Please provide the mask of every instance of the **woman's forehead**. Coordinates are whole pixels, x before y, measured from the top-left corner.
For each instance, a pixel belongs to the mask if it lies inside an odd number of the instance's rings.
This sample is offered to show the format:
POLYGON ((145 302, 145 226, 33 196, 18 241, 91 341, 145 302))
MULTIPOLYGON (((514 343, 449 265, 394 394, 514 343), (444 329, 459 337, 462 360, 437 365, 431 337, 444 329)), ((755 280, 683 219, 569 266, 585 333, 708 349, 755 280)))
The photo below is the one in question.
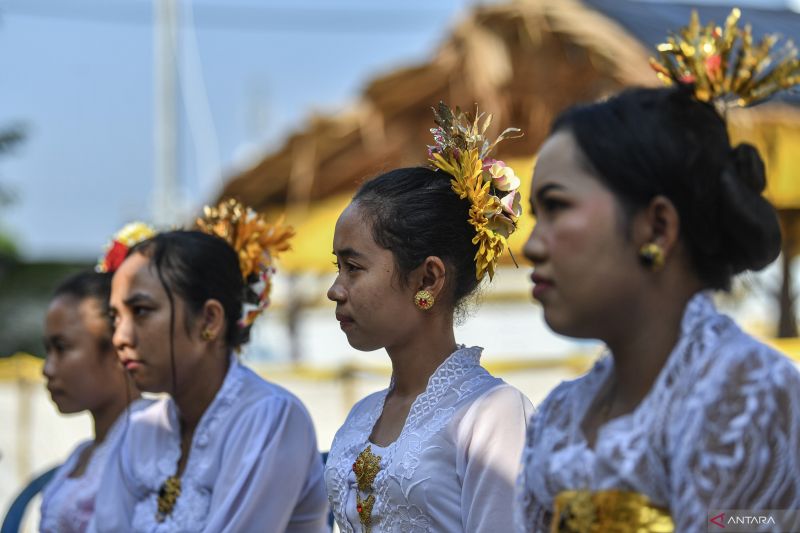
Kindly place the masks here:
POLYGON ((351 203, 342 213, 337 221, 334 234, 333 246, 335 254, 339 255, 342 250, 354 251, 358 253, 364 253, 377 245, 374 241, 369 225, 368 219, 364 215, 363 209, 356 203, 351 203))
POLYGON ((154 296, 163 291, 156 270, 149 257, 138 253, 134 253, 126 259, 115 273, 112 282, 112 295, 116 295, 125 297, 125 295, 119 293, 129 293, 142 290, 152 294, 154 296))
POLYGON ((538 157, 532 180, 532 198, 543 188, 555 185, 563 189, 578 190, 605 188, 596 173, 591 169, 573 134, 568 131, 560 131, 549 137, 542 147, 538 157))

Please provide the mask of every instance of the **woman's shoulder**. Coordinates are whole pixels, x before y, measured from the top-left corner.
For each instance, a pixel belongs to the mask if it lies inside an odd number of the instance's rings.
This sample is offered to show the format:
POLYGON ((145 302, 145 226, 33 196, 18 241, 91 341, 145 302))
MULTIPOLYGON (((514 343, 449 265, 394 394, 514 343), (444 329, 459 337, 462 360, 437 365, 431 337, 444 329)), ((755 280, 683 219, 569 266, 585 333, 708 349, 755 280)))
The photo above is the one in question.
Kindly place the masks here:
POLYGON ((168 407, 169 399, 165 394, 158 397, 144 398, 131 404, 126 411, 122 413, 121 417, 127 418, 127 423, 124 418, 119 421, 124 425, 127 424, 129 431, 150 426, 160 426, 168 416, 168 407))
POLYGON ((500 379, 496 377, 496 381, 487 384, 488 386, 482 388, 470 403, 469 410, 473 411, 510 412, 516 409, 522 409, 526 414, 530 414, 533 409, 531 401, 522 391, 500 379))
POLYGON ((43 489, 43 498, 48 499, 49 494, 65 479, 74 468, 81 455, 87 447, 91 446, 93 442, 91 439, 80 442, 69 454, 61 465, 57 467, 50 481, 43 489))
POLYGON ((574 379, 563 381, 550 391, 541 403, 535 406, 528 425, 528 445, 532 446, 550 431, 563 431, 572 426, 574 414, 578 405, 583 402, 589 401, 596 389, 610 371, 613 365, 610 355, 606 353, 599 359, 595 363, 589 371, 574 379))
POLYGON ((782 389, 794 389, 800 386, 800 373, 794 363, 789 358, 772 347, 746 333, 734 325, 727 330, 724 335, 719 336, 717 342, 706 349, 703 357, 699 357, 694 360, 690 372, 693 378, 689 384, 691 388, 705 396, 714 395, 714 391, 728 395, 739 392, 744 393, 753 388, 745 385, 749 383, 758 383, 760 389, 778 391, 782 389))
POLYGON ((578 402, 585 398, 587 394, 591 394, 594 389, 608 374, 613 367, 613 360, 610 354, 605 353, 597 360, 587 372, 573 379, 561 381, 545 398, 537 408, 537 414, 542 413, 578 402))
POLYGON ((348 417, 349 418, 353 416, 370 412, 378 405, 382 406, 388 392, 388 388, 386 388, 369 394, 355 403, 349 412, 348 417))
POLYGON ((345 434, 349 434, 353 432, 359 435, 362 430, 366 430, 371 420, 374 424, 374 415, 376 411, 381 409, 385 398, 389 389, 384 389, 370 394, 355 403, 346 417, 344 422, 338 429, 334 440, 341 440, 345 434))
POLYGON ((463 416, 455 416, 453 420, 457 426, 457 434, 461 436, 489 432, 494 433, 498 432, 519 431, 523 434, 533 410, 533 405, 526 395, 515 387, 500 380, 491 386, 486 388, 467 402, 463 411, 463 416))
POLYGON ((239 392, 241 405, 239 409, 243 412, 250 410, 260 410, 266 407, 271 407, 298 410, 303 413, 307 413, 307 409, 300 398, 292 392, 278 384, 263 378, 252 369, 248 367, 239 365, 241 385, 239 392))

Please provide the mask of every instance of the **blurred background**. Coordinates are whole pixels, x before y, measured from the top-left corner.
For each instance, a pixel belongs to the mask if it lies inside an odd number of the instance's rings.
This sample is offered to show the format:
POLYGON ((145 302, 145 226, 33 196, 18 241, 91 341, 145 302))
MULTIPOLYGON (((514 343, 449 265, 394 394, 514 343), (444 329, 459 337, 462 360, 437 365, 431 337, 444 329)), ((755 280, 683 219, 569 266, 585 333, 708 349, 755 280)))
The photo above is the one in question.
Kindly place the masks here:
MULTIPOLYGON (((425 164, 432 108, 438 101, 493 112, 495 127, 522 127, 525 137, 500 144, 498 157, 510 163, 523 178, 525 199, 535 156, 554 116, 570 104, 601 98, 628 86, 658 85, 647 60, 669 30, 685 25, 694 6, 703 21, 724 22, 732 3, 605 0, 436 1, 298 0, 1 0, 0 5, 0 517, 32 476, 61 462, 78 441, 92 437, 89 415, 59 416, 41 379, 43 315, 54 285, 67 274, 94 265, 109 237, 125 223, 139 219, 162 227, 191 224, 204 205, 231 195, 274 217, 285 212, 297 231, 292 251, 283 256, 271 308, 258 322, 243 359, 267 378, 278 382, 302 397, 315 420, 321 449, 326 449, 354 401, 388 384, 390 368, 385 352, 359 353, 350 348, 324 295, 333 278, 331 247, 334 221, 362 180, 394 167, 425 164)), ((752 332, 800 362, 795 299, 800 232, 800 95, 790 95, 760 106, 729 113, 731 135, 759 146, 768 168, 768 195, 779 209, 784 231, 784 254, 762 274, 745 276, 717 303, 752 332)), ((457 329, 458 342, 485 346, 484 364, 538 402, 559 382, 584 372, 602 348, 596 342, 565 339, 548 331, 530 294, 529 269, 519 251, 534 221, 527 215, 510 243, 518 268, 508 256, 492 284, 486 284, 457 329)), ((757 37, 771 31, 800 41, 800 0, 738 2, 757 37)), ((38 525, 37 502, 29 509, 26 528, 38 525)))

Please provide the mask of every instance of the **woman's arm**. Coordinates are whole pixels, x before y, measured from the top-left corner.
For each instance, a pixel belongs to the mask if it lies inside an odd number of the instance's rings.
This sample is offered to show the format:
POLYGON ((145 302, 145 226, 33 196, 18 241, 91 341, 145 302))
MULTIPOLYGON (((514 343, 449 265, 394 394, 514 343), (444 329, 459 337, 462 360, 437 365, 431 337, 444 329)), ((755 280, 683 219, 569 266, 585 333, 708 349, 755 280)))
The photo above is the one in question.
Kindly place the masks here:
POLYGON ((527 420, 533 409, 530 401, 519 391, 508 385, 502 385, 492 389, 475 401, 460 423, 457 437, 459 450, 459 463, 457 467, 459 474, 463 472, 461 501, 463 530, 470 532, 512 531, 513 525, 515 486, 520 466, 520 457, 524 448, 527 420))

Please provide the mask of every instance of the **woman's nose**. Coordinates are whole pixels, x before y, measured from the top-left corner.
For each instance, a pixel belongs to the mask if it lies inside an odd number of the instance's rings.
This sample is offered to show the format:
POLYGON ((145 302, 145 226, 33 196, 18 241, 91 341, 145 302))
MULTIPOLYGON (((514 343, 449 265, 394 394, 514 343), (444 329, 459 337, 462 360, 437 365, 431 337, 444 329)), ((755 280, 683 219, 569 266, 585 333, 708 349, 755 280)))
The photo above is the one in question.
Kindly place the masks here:
POLYGON ((129 320, 117 318, 114 328, 112 338, 112 344, 117 351, 120 351, 127 347, 132 347, 134 344, 132 328, 129 320))
POLYGON ((328 299, 335 302, 340 302, 344 301, 345 297, 345 293, 344 288, 340 285, 338 275, 335 281, 328 290, 327 295, 328 299))
POLYGON ((43 376, 49 380, 53 378, 55 374, 55 363, 53 355, 48 354, 45 359, 45 363, 43 366, 42 372, 43 376))
POLYGON ((542 263, 546 258, 546 246, 540 234, 541 233, 539 224, 535 223, 530 235, 523 248, 523 254, 532 264, 542 263))

